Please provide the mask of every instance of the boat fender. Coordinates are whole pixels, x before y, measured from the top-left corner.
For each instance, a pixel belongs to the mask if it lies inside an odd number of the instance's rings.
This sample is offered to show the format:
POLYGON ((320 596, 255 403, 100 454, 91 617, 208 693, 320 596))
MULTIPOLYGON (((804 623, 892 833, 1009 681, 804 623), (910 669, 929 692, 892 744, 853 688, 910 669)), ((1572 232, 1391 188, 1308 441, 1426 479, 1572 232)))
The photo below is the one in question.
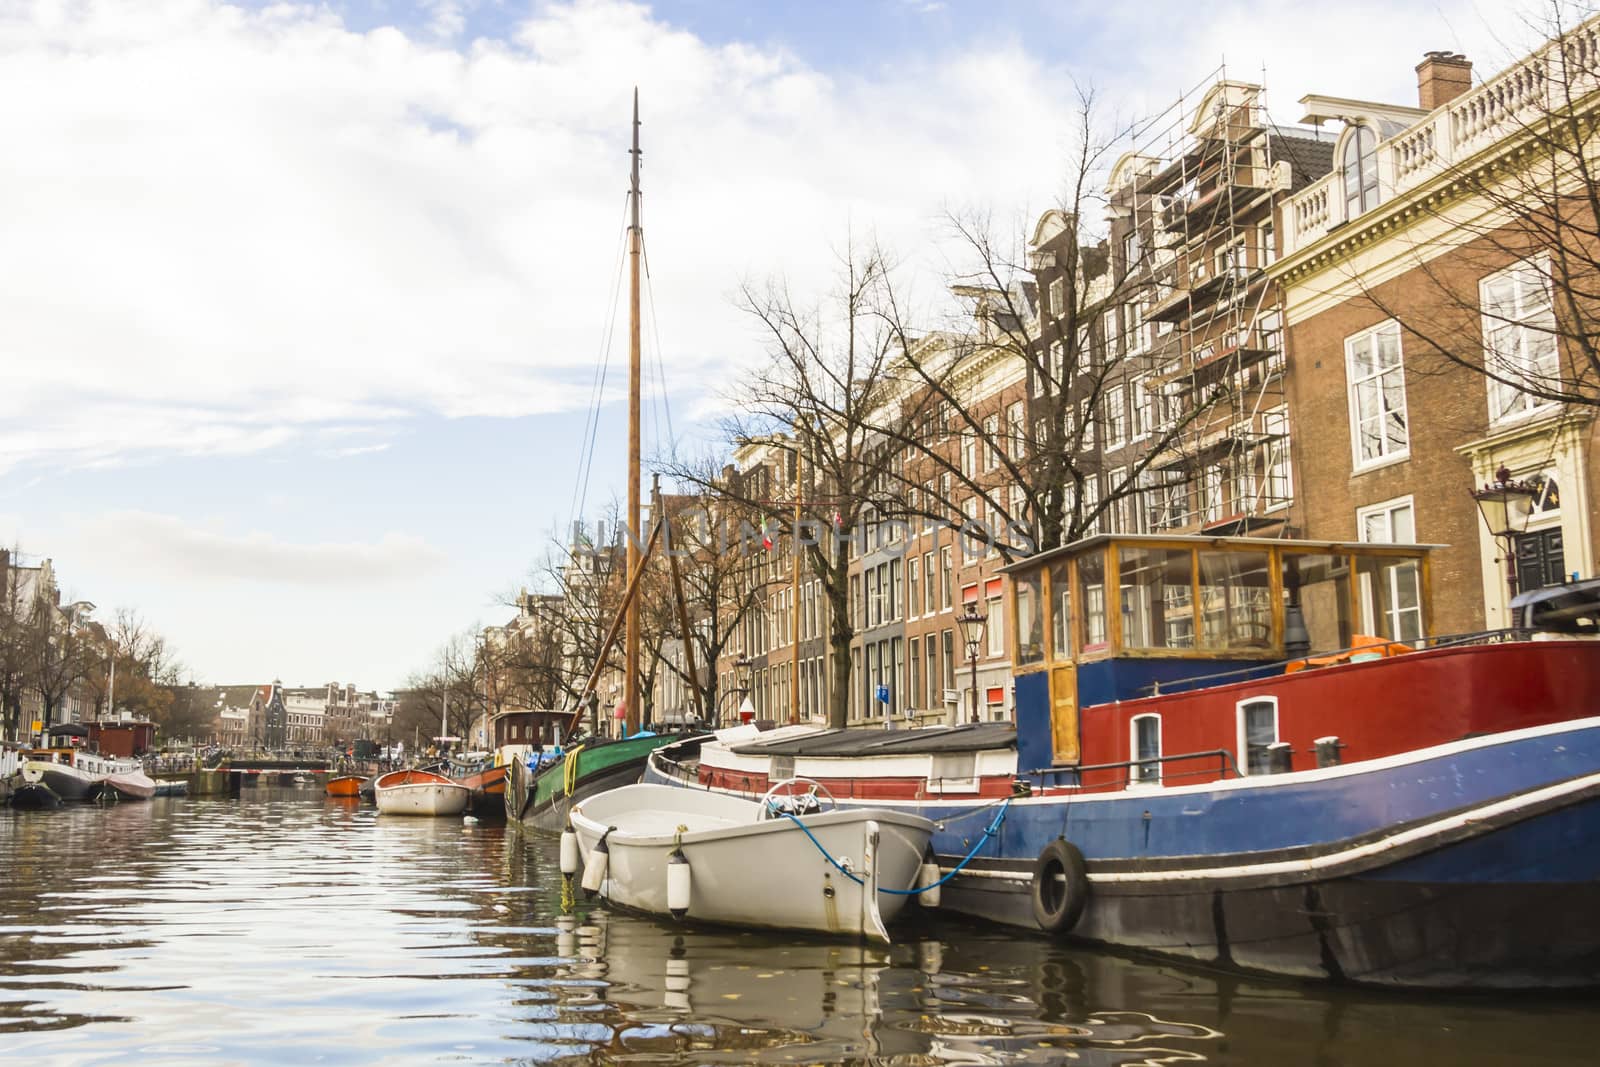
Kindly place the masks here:
POLYGON ((559 855, 560 870, 564 878, 570 880, 578 871, 581 865, 578 839, 576 834, 569 824, 563 831, 560 838, 559 855))
POLYGON ((942 873, 930 850, 919 868, 915 888, 919 891, 916 897, 918 903, 927 908, 937 908, 941 901, 941 890, 939 884, 942 878, 942 873))
POLYGON ((608 828, 602 835, 591 853, 585 868, 581 884, 586 896, 591 899, 601 890, 608 874, 609 856, 608 836, 613 828, 608 828))
POLYGON ((1087 902, 1088 886, 1086 863, 1080 849, 1063 838, 1056 838, 1042 850, 1033 867, 1031 900, 1035 920, 1042 930, 1052 933, 1065 933, 1073 929, 1079 920, 1087 902))
POLYGON ((676 848, 667 857, 667 898, 669 911, 674 919, 681 920, 685 917, 690 905, 692 890, 692 876, 690 866, 680 847, 676 848))

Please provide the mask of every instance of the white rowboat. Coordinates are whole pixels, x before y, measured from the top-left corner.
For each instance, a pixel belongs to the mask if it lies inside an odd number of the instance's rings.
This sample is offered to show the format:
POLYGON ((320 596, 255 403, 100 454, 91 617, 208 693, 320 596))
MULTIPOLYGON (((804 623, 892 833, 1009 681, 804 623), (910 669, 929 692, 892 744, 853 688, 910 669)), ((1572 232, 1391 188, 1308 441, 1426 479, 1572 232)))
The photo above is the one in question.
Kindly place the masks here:
POLYGON ((918 816, 886 811, 840 810, 818 785, 799 797, 780 794, 803 779, 780 783, 760 803, 707 791, 656 785, 631 785, 600 794, 571 809, 570 819, 585 873, 584 886, 619 905, 649 913, 743 926, 811 931, 888 942, 887 924, 899 912, 917 883, 934 824, 918 816), (784 816, 784 807, 803 814, 784 816))
POLYGON ((381 814, 427 816, 452 816, 462 814, 470 798, 470 790, 441 775, 421 770, 398 770, 380 776, 374 783, 376 805, 381 814))

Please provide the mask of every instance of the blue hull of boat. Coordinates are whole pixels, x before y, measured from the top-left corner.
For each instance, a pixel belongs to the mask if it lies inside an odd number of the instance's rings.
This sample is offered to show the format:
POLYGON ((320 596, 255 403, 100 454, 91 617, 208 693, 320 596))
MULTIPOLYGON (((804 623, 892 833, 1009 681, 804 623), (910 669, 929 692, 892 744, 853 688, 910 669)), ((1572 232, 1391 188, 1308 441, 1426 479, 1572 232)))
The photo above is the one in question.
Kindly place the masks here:
MULTIPOLYGON (((1070 932, 1073 938, 1185 957, 1233 969, 1404 986, 1502 988, 1600 985, 1600 718, 1452 743, 1402 756, 1335 768, 1214 783, 1014 798, 997 832, 943 889, 942 907, 1035 930, 1032 869, 1040 853, 1057 838, 1076 844, 1087 860, 1088 904, 1070 932)), ((935 800, 873 804, 922 814, 941 824, 932 844, 941 866, 949 870, 980 841, 1000 802, 935 800)))

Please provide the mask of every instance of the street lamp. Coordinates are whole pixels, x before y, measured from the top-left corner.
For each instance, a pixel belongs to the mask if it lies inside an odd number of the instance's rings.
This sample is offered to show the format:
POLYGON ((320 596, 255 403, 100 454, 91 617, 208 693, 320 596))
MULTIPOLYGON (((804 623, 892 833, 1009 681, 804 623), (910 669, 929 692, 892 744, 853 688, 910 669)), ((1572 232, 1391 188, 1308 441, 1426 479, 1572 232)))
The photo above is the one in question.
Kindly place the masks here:
POLYGON ((980 647, 984 640, 987 618, 977 610, 977 606, 975 602, 962 614, 955 619, 970 662, 971 680, 971 713, 970 722, 979 723, 978 704, 977 664, 980 647))
POLYGON ((1507 467, 1503 465, 1494 473, 1495 481, 1473 490, 1471 494, 1492 537, 1503 544, 1510 595, 1514 598, 1520 590, 1516 566, 1515 538, 1523 532, 1539 493, 1539 486, 1527 481, 1513 480, 1507 467))
POLYGON ((719 694, 714 712, 716 725, 720 727, 722 720, 722 710, 724 703, 729 696, 741 697, 748 694, 750 690, 749 681, 749 673, 753 667, 753 661, 746 656, 741 655, 734 661, 733 666, 735 673, 735 687, 730 691, 719 694))

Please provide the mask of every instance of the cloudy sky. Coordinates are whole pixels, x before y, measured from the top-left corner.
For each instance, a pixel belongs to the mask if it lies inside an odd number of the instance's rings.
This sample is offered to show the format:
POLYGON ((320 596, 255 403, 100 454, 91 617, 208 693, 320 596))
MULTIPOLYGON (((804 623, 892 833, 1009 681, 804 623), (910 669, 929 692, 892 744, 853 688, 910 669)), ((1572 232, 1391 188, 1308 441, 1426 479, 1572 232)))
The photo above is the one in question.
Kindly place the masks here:
MULTIPOLYGON (((692 439, 720 381, 757 351, 758 340, 729 297, 741 279, 783 275, 799 293, 820 290, 847 230, 869 231, 931 279, 940 260, 936 218, 946 205, 981 205, 1008 219, 1048 208, 1061 179, 1076 78, 1122 115, 1162 108, 1226 63, 1231 77, 1265 81, 1274 117, 1291 123, 1306 92, 1415 103, 1414 66, 1425 49, 1458 49, 1493 70, 1528 33, 1504 5, 1450 0, 1341 1, 1312 16, 1290 3, 835 0, 788 4, 711 0, 532 2, 528 0, 327 0, 316 4, 148 0, 0 0, 0 419, 0 541, 55 560, 66 597, 137 608, 173 641, 199 681, 400 684, 450 633, 508 617, 498 598, 527 581, 550 533, 570 520, 580 439, 612 290, 626 182, 629 95, 643 94, 647 227, 659 349, 674 433, 692 439)), ((590 506, 621 489, 622 408, 605 406, 590 506)), ((647 446, 666 444, 666 420, 647 425, 647 446)))

